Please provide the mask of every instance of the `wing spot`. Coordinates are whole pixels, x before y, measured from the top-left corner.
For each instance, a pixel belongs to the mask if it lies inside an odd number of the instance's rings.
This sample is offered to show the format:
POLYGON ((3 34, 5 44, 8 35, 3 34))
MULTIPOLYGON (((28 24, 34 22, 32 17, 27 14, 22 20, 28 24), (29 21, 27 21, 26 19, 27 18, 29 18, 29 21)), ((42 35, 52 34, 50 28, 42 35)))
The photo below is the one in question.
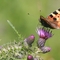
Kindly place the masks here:
POLYGON ((49 15, 52 19, 53 15, 52 14, 49 15))
POLYGON ((54 16, 53 20, 56 21, 57 20, 54 16))
POLYGON ((59 16, 58 15, 58 17, 59 17, 59 16))
POLYGON ((57 15, 59 13, 56 11, 54 11, 53 14, 57 15))
POLYGON ((60 9, 57 10, 60 11, 60 9))

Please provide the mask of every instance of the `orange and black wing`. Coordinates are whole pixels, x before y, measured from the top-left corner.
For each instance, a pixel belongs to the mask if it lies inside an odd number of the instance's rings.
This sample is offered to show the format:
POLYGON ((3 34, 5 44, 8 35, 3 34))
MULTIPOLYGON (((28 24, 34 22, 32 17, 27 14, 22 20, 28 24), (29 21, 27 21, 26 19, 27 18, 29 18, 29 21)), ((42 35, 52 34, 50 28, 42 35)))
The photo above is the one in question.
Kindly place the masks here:
POLYGON ((45 18, 42 16, 40 16, 40 20, 39 20, 44 27, 48 27, 54 29, 60 29, 60 9, 57 10, 52 13, 46 18, 45 18))

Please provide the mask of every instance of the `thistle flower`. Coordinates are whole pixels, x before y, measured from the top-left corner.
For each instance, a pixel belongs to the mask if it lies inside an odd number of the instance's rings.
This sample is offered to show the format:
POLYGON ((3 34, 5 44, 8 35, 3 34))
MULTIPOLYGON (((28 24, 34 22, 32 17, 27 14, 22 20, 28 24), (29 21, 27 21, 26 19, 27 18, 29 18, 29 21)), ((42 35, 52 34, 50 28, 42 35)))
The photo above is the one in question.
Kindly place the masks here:
POLYGON ((48 29, 42 28, 37 28, 37 34, 38 34, 40 38, 47 40, 48 38, 52 37, 52 31, 49 30, 51 29, 46 28, 48 29))
POLYGON ((49 28, 49 30, 44 28, 37 28, 37 33, 39 36, 39 38, 37 44, 39 48, 44 47, 45 43, 48 38, 52 37, 52 33, 51 32, 49 28))
POLYGON ((49 47, 44 47, 46 46, 42 47, 41 48, 42 52, 45 53, 50 52, 51 48, 49 47))
POLYGON ((34 35, 30 35, 29 37, 24 40, 25 45, 26 43, 31 46, 35 39, 35 36, 34 35))

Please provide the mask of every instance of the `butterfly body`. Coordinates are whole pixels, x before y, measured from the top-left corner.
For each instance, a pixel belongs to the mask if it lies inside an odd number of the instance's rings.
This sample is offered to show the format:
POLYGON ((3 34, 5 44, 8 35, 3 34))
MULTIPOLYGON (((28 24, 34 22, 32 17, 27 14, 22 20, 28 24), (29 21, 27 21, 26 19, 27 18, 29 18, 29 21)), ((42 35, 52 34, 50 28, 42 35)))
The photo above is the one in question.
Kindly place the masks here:
POLYGON ((39 20, 44 27, 48 27, 54 29, 60 29, 60 9, 57 10, 52 13, 46 18, 42 16, 40 16, 40 20, 39 20))

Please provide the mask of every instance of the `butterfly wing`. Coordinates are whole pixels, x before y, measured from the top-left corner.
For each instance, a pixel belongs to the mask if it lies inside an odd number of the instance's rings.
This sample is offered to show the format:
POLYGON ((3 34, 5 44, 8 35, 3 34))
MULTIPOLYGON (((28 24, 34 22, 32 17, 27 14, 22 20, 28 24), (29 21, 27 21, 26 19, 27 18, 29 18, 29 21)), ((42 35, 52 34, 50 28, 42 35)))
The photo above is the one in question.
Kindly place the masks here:
POLYGON ((40 16, 40 20, 39 20, 43 26, 48 28, 48 27, 52 29, 58 29, 55 27, 57 27, 55 23, 54 22, 49 20, 50 19, 45 18, 42 16, 40 16))
POLYGON ((44 27, 47 27, 55 29, 60 29, 60 9, 57 10, 52 13, 46 18, 45 18, 42 16, 40 16, 40 20, 39 20, 44 27))

